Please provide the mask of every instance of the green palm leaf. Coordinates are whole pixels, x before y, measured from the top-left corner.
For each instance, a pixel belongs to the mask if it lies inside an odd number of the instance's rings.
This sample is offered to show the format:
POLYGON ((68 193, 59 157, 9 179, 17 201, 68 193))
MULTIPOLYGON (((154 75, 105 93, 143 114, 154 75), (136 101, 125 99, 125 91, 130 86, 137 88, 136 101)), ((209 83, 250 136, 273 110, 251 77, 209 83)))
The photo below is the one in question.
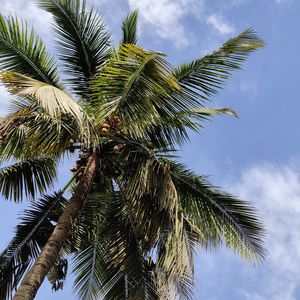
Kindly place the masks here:
POLYGON ((194 247, 198 239, 197 234, 190 228, 188 223, 184 219, 182 214, 179 214, 172 229, 168 230, 162 235, 158 244, 156 271, 157 274, 160 274, 157 279, 158 289, 162 298, 175 299, 179 294, 182 299, 192 299, 194 272, 194 247))
POLYGON ((111 182, 107 181, 104 181, 100 183, 94 183, 79 215, 76 219, 69 238, 64 248, 66 252, 74 254, 73 259, 73 269, 72 271, 75 277, 74 284, 74 288, 81 299, 96 299, 101 293, 104 280, 106 278, 107 270, 106 262, 104 261, 105 243, 100 235, 106 221, 107 208, 111 199, 111 182))
POLYGON ((171 102, 167 99, 171 92, 180 88, 170 71, 168 63, 162 58, 162 54, 150 51, 145 51, 134 45, 130 44, 122 44, 117 53, 117 57, 110 60, 107 65, 103 67, 92 83, 92 88, 93 94, 91 99, 94 115, 97 116, 97 122, 100 124, 104 122, 105 117, 112 115, 116 115, 120 117, 123 127, 133 135, 137 135, 143 132, 147 126, 154 123, 160 118, 170 115, 183 106, 179 103, 171 102))
POLYGON ((227 114, 236 117, 238 117, 236 113, 231 109, 227 108, 203 108, 186 109, 178 112, 174 112, 172 116, 168 116, 160 119, 154 124, 149 125, 145 130, 143 135, 143 139, 148 140, 150 144, 154 145, 160 149, 171 149, 184 144, 184 142, 189 141, 188 129, 199 133, 199 129, 203 127, 203 121, 209 119, 211 116, 227 114), (197 123, 196 120, 202 121, 197 123))
POLYGON ((237 113, 233 110, 229 108, 220 108, 204 107, 200 107, 202 108, 193 109, 184 111, 184 110, 179 112, 179 113, 174 116, 175 118, 183 115, 188 117, 191 118, 196 118, 201 120, 206 119, 209 117, 219 115, 229 115, 238 118, 238 117, 237 113))
POLYGON ((108 234, 106 251, 104 257, 107 263, 108 275, 105 279, 103 287, 104 298, 108 300, 129 298, 127 299, 134 299, 134 295, 137 293, 141 299, 151 300, 157 298, 157 294, 152 271, 149 267, 148 261, 146 259, 149 255, 148 251, 143 249, 139 234, 136 230, 136 220, 131 218, 126 207, 125 200, 119 192, 115 192, 114 197, 114 201, 109 212, 108 220, 104 231, 104 235, 108 234))
POLYGON ((41 249, 47 241, 55 226, 49 221, 52 220, 57 221, 58 211, 61 211, 66 203, 66 199, 63 198, 61 193, 57 193, 52 196, 45 196, 40 200, 33 204, 31 208, 26 210, 21 218, 21 223, 16 227, 15 235, 5 250, 0 254, 0 295, 4 296, 8 299, 10 298, 13 291, 17 286, 23 275, 36 257, 41 249))
POLYGON ((73 263, 74 267, 73 271, 75 276, 74 286, 78 293, 80 299, 84 299, 88 300, 97 299, 100 294, 101 294, 102 290, 103 283, 105 279, 105 275, 107 272, 106 264, 104 260, 105 248, 99 240, 99 227, 100 226, 96 227, 96 231, 87 246, 77 254, 75 254, 73 263))
POLYGON ((131 168, 124 167, 122 178, 119 178, 120 187, 120 191, 123 196, 124 208, 120 209, 123 215, 127 216, 134 226, 134 232, 140 238, 139 242, 145 254, 155 252, 154 256, 157 263, 155 268, 158 278, 156 278, 159 288, 158 292, 162 298, 166 297, 166 293, 172 292, 175 295, 179 295, 185 299, 190 299, 192 291, 193 281, 193 247, 196 242, 203 243, 203 235, 195 226, 191 226, 190 222, 186 219, 182 211, 175 187, 171 179, 170 172, 168 164, 158 160, 151 151, 147 152, 144 146, 139 149, 137 144, 135 149, 128 146, 124 147, 129 153, 127 160, 131 168))
POLYGON ((33 30, 29 30, 25 22, 21 22, 16 18, 10 17, 7 19, 0 15, 0 70, 7 70, 20 73, 31 77, 35 79, 57 87, 61 87, 59 79, 57 75, 57 68, 53 60, 46 51, 45 47, 42 41, 34 34, 33 30))
POLYGON ((56 159, 49 157, 37 157, 22 161, 21 161, 13 165, 5 167, 0 170, 0 191, 6 199, 14 200, 16 202, 22 201, 24 197, 33 199, 37 193, 43 193, 48 187, 52 185, 53 180, 56 179, 56 159))
MULTIPOLYGON (((60 155, 70 148, 69 140, 78 141, 87 145, 94 142, 98 143, 98 138, 93 125, 89 116, 82 110, 83 119, 79 122, 72 114, 63 114, 52 116, 38 104, 36 98, 27 96, 26 98, 17 99, 13 103, 13 108, 14 112, 3 119, 0 125, 0 157, 4 160, 8 159, 12 156, 16 159, 25 159, 29 157, 41 155, 60 155)), ((77 105, 75 102, 75 110, 77 105)))
POLYGON ((229 40, 220 48, 212 53, 201 58, 181 65, 173 70, 173 73, 182 88, 182 92, 174 97, 193 98, 203 100, 207 100, 212 95, 216 93, 222 87, 222 83, 227 79, 228 79, 232 71, 239 70, 242 63, 251 52, 263 46, 263 42, 252 29, 248 29, 237 36, 229 40))
POLYGON ((68 260, 61 255, 60 256, 54 264, 52 268, 50 270, 47 276, 48 280, 52 286, 52 291, 54 291, 63 290, 64 286, 64 283, 66 279, 68 271, 68 260))
POLYGON ((0 126, 0 153, 1 161, 8 160, 12 157, 16 159, 20 159, 24 158, 25 151, 27 152, 24 146, 26 140, 25 135, 26 128, 20 124, 20 120, 23 120, 28 113, 29 112, 25 110, 21 110, 16 113, 10 115, 2 119, 0 126), (18 124, 20 126, 15 126, 18 124))
POLYGON ((127 216, 122 209, 123 205, 119 193, 110 191, 102 192, 97 191, 90 194, 79 217, 75 224, 75 230, 69 243, 75 243, 80 250, 74 254, 74 267, 73 271, 76 277, 74 283, 80 299, 98 299, 99 296, 103 296, 105 300, 114 299, 124 299, 126 292, 124 289, 126 279, 128 286, 127 295, 139 292, 143 294, 143 299, 157 299, 155 298, 149 298, 153 291, 154 285, 150 275, 144 269, 146 263, 139 247, 134 236, 133 228, 127 216))
POLYGON ((257 261, 261 261, 265 254, 263 246, 264 229, 256 214, 255 210, 251 207, 247 201, 241 200, 219 190, 213 186, 204 178, 195 174, 180 164, 168 161, 171 167, 171 176, 178 192, 183 210, 188 219, 202 232, 207 242, 207 246, 211 246, 215 247, 221 244, 224 239, 226 245, 246 259, 253 259, 257 261))
POLYGON ((68 148, 70 138, 80 135, 80 129, 78 128, 78 124, 68 117, 60 119, 54 118, 42 112, 36 107, 31 106, 20 110, 8 116, 0 126, 0 134, 1 138, 0 147, 0 154, 1 160, 8 160, 12 157, 18 160, 23 160, 34 156, 60 154, 68 148))
POLYGON ((76 92, 80 95, 82 95, 89 90, 89 81, 108 58, 110 54, 109 36, 106 32, 100 16, 92 10, 86 12, 86 2, 77 0, 39 0, 39 6, 49 12, 53 15, 55 23, 54 27, 56 38, 56 42, 59 52, 59 57, 62 61, 67 75, 71 78, 69 81, 76 92))
POLYGON ((123 34, 122 43, 125 44, 137 44, 137 28, 138 12, 139 11, 135 10, 129 14, 125 19, 122 24, 122 28, 123 34))

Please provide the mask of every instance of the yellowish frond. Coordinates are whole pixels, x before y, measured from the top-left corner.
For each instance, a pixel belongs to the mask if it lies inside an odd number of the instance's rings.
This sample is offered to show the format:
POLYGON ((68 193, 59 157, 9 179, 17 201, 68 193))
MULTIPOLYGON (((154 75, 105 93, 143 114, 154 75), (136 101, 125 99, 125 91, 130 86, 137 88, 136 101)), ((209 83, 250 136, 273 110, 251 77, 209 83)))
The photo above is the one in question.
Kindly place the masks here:
POLYGON ((83 118, 83 112, 80 106, 64 91, 52 85, 45 83, 24 75, 14 72, 2 72, 0 75, 0 79, 7 87, 10 93, 17 95, 24 96, 33 96, 41 107, 46 111, 53 117, 63 114, 70 114, 74 116, 77 120, 81 122, 83 118))

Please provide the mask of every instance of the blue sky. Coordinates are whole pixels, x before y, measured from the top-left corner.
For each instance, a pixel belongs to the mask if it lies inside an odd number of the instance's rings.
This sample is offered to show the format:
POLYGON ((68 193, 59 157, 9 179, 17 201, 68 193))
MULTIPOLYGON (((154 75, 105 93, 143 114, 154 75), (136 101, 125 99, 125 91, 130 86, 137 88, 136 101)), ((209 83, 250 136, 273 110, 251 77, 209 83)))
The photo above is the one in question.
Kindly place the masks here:
MULTIPOLYGON (((90 0, 89 2, 101 11, 115 42, 119 42, 121 21, 130 9, 138 8, 140 13, 140 39, 144 47, 165 52, 170 62, 176 65, 201 56, 217 48, 229 38, 249 27, 254 28, 266 42, 265 48, 253 53, 244 65, 243 70, 234 74, 224 87, 223 91, 209 105, 230 107, 236 110, 241 118, 217 117, 211 122, 207 122, 205 128, 200 135, 191 135, 191 140, 182 150, 182 160, 201 174, 209 176, 211 181, 224 189, 251 201, 257 208, 265 223, 267 230, 266 246, 269 252, 265 264, 257 266, 244 262, 226 249, 221 249, 214 253, 208 253, 200 249, 196 261, 196 283, 194 299, 217 300, 293 300, 300 299, 300 273, 298 269, 300 264, 300 146, 298 133, 300 104, 299 74, 300 62, 299 56, 300 50, 299 30, 300 26, 300 0, 137 0, 90 0)), ((10 11, 28 19, 52 49, 50 30, 51 17, 34 6, 34 1, 28 0, 25 5, 23 0, 2 0, 0 4, 0 12, 6 15, 10 11)), ((2 200, 0 208, 0 249, 5 246, 17 222, 17 213, 23 207, 2 200)), ((49 285, 45 284, 37 295, 36 300, 59 299, 74 299, 72 292, 72 280, 68 280, 66 290, 52 295, 49 285)), ((7 109, 9 95, 0 86, 0 111, 4 114, 7 109)), ((68 174, 61 173, 58 182, 66 181, 68 174)))

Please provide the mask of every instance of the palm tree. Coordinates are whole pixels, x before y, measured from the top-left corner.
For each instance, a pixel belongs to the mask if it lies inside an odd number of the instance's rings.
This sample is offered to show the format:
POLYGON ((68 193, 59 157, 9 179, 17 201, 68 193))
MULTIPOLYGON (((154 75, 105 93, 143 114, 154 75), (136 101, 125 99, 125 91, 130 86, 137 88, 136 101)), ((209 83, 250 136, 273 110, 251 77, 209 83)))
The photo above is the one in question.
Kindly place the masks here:
POLYGON ((179 162, 173 153, 188 139, 188 130, 197 131, 202 128, 204 120, 218 114, 236 115, 229 108, 205 108, 204 103, 214 95, 233 71, 238 69, 249 53, 264 45, 253 30, 247 30, 226 42, 222 47, 211 54, 173 68, 165 59, 165 54, 142 49, 137 43, 137 11, 132 12, 122 23, 123 38, 115 50, 97 12, 86 9, 85 0, 39 0, 40 7, 53 14, 55 39, 61 68, 64 72, 65 85, 58 76, 55 61, 47 52, 43 43, 26 24, 13 17, 5 18, 0 15, 0 80, 16 98, 12 104, 13 112, 1 120, 0 133, 0 153, 3 162, 12 159, 17 162, 0 170, 0 191, 5 198, 18 202, 26 198, 35 199, 37 195, 49 191, 55 178, 58 162, 71 152, 78 156, 71 181, 57 193, 43 197, 26 210, 12 240, 0 256, 0 296, 8 299, 17 288, 14 299, 33 299, 39 287, 47 275, 55 290, 62 288, 67 272, 67 258, 72 255, 76 289, 80 299, 152 299, 190 299, 193 285, 194 255, 196 247, 215 248, 224 243, 244 258, 259 262, 264 258, 263 239, 263 227, 250 204, 221 191, 210 184, 205 177, 197 175, 179 162), (66 191, 72 194, 69 201, 63 196, 66 191))

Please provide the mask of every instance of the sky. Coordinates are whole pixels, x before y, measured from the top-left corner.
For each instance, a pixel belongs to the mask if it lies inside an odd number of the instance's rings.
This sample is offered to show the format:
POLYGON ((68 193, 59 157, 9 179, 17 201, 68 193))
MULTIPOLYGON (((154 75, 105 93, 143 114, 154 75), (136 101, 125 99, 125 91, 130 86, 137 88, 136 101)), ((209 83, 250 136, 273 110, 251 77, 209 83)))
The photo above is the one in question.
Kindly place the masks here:
MULTIPOLYGON (((168 54, 168 60, 175 65, 200 57, 218 48, 223 42, 247 28, 254 28, 265 41, 266 47, 252 54, 244 65, 243 70, 233 74, 220 93, 212 99, 210 106, 232 107, 238 114, 239 120, 228 116, 220 116, 206 123, 200 135, 192 134, 190 141, 181 150, 182 161, 202 175, 208 175, 211 182, 225 190, 252 202, 264 222, 267 231, 266 246, 268 254, 263 265, 255 265, 243 261, 224 247, 213 254, 199 248, 196 260, 195 284, 194 299, 217 300, 300 300, 300 217, 300 146, 298 133, 300 104, 299 74, 300 62, 299 56, 300 50, 300 0, 127 0, 91 0, 87 2, 101 12, 114 41, 118 42, 121 36, 120 25, 123 19, 130 10, 139 9, 139 29, 140 41, 144 48, 162 51, 168 54)), ((32 0, 28 0, 24 7, 24 0, 1 0, 0 5, 0 13, 6 16, 10 12, 26 18, 46 42, 50 51, 54 52, 51 37, 51 16, 37 8, 32 0)), ((0 205, 0 248, 4 248, 10 237, 17 222, 17 216, 24 206, 2 201, 0 205)), ((49 285, 45 283, 37 295, 36 300, 61 299, 77 299, 72 292, 72 277, 67 281, 65 290, 52 295, 49 285)), ((10 95, 0 86, 0 114, 7 112, 10 95)), ((60 187, 70 174, 60 173, 59 178, 60 187)))

